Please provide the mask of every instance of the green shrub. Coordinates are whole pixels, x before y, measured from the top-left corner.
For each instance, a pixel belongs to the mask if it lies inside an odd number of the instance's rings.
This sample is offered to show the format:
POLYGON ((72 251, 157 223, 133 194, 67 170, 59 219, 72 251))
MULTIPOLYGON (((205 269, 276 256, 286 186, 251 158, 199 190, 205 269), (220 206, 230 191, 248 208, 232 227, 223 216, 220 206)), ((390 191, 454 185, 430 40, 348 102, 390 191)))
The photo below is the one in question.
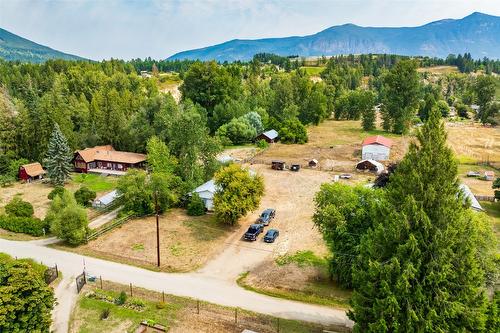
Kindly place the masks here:
POLYGON ((156 308, 158 309, 162 309, 166 308, 167 304, 164 302, 161 301, 156 303, 156 308))
POLYGON ((60 186, 56 186, 48 195, 48 199, 53 200, 55 196, 59 196, 62 197, 63 193, 66 191, 64 187, 60 186))
POLYGON ((109 317, 110 313, 110 308, 106 308, 102 310, 100 315, 100 319, 103 320, 107 319, 109 317))
POLYGON ((19 197, 15 196, 5 207, 5 211, 9 216, 20 217, 30 217, 34 214, 34 210, 32 205, 28 202, 24 201, 19 197))
POLYGON ((146 304, 143 300, 136 298, 131 298, 129 301, 130 304, 136 307, 140 307, 141 308, 146 306, 146 304))
POLYGON ((35 236, 40 236, 44 235, 45 230, 47 230, 47 226, 45 222, 37 218, 33 217, 22 217, 7 215, 0 215, 0 228, 19 233, 23 233, 35 236))
POLYGON ((191 216, 197 216, 204 215, 205 213, 205 206, 203 201, 197 193, 193 193, 187 206, 187 214, 191 216))
POLYGON ((268 142, 263 139, 262 139, 257 142, 257 147, 263 149, 268 148, 269 146, 268 142))
POLYGON ((117 305, 121 305, 125 304, 126 300, 127 300, 127 296, 125 292, 123 290, 115 300, 115 304, 117 305))
POLYGON ((85 186, 83 186, 74 193, 75 201, 76 199, 77 203, 85 207, 87 207, 91 206, 92 202, 96 197, 96 193, 85 186))

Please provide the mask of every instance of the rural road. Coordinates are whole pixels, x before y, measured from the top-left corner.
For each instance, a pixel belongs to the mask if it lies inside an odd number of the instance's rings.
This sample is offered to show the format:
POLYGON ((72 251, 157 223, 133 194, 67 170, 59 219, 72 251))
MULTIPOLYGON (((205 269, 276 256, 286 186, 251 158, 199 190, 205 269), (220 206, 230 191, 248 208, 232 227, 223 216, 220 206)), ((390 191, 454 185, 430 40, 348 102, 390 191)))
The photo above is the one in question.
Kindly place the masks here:
POLYGON ((275 298, 252 292, 239 287, 234 282, 201 273, 165 273, 155 272, 135 267, 76 254, 45 247, 33 242, 12 241, 0 239, 0 252, 4 252, 14 256, 32 258, 37 261, 50 265, 56 264, 66 277, 74 277, 82 272, 84 263, 87 272, 96 276, 100 276, 104 279, 123 284, 132 284, 139 287, 180 296, 190 297, 226 306, 238 307, 256 312, 268 314, 286 319, 293 319, 319 323, 340 325, 352 327, 352 322, 347 317, 345 311, 321 306, 275 298))
POLYGON ((124 207, 120 207, 108 213, 99 216, 91 221, 87 226, 91 229, 95 229, 116 218, 118 214, 121 210, 124 207))

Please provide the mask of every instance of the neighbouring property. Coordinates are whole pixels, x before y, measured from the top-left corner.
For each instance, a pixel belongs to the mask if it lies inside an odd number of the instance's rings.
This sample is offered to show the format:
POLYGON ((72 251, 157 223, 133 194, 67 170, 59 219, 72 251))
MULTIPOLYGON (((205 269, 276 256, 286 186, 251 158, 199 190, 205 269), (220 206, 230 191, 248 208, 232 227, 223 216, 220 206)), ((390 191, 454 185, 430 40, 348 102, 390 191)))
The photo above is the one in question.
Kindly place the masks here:
POLYGON ((95 199, 92 203, 93 208, 99 209, 103 209, 110 206, 110 205, 114 203, 116 199, 120 197, 122 195, 116 190, 114 190, 100 197, 95 199))
POLYGON ((46 172, 42 167, 40 163, 37 162, 33 163, 27 164, 20 166, 18 173, 18 178, 27 182, 30 182, 34 180, 43 179, 43 176, 46 172))
POLYGON ((197 193, 204 203, 205 207, 208 211, 213 211, 213 202, 214 196, 217 190, 214 180, 210 180, 196 188, 192 193, 197 193))
POLYGON ((256 137, 256 141, 264 140, 269 143, 273 143, 278 141, 279 139, 279 135, 277 131, 273 129, 262 133, 256 137))
POLYGON ((484 179, 488 181, 493 181, 495 178, 495 173, 492 171, 486 170, 488 171, 484 171, 484 179))
POLYGON ((384 161, 389 159, 390 151, 392 144, 392 140, 379 135, 373 136, 365 138, 362 144, 362 160, 369 160, 384 161))
POLYGON ((73 160, 74 166, 76 172, 85 173, 94 173, 116 175, 124 175, 128 168, 143 168, 146 161, 146 155, 137 153, 117 151, 110 145, 106 145, 75 151, 73 160))
POLYGON ((358 170, 366 170, 377 173, 378 174, 382 173, 385 169, 383 164, 374 160, 369 159, 367 160, 363 160, 359 162, 356 166, 357 171, 358 170))

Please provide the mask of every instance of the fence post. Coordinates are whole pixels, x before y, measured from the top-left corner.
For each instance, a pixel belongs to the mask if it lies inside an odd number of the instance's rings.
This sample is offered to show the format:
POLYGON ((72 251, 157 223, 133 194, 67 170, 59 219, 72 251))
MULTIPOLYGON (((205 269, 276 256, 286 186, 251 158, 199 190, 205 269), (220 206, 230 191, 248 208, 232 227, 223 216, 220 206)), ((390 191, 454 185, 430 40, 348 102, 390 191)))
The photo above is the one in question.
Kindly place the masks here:
POLYGON ((277 332, 279 333, 280 331, 280 319, 278 316, 277 321, 277 332))
POLYGON ((237 325, 238 315, 238 308, 235 308, 235 322, 237 325))
POLYGON ((57 264, 55 264, 55 267, 57 276, 58 278, 59 274, 57 264))
POLYGON ((103 290, 103 287, 102 276, 100 276, 100 289, 103 290))
POLYGON ((132 297, 133 296, 132 287, 132 283, 130 283, 130 296, 132 297))
POLYGON ((201 301, 197 300, 197 313, 199 316, 200 312, 200 302, 201 301))
POLYGON ((162 302, 165 303, 165 295, 163 291, 162 292, 162 302))

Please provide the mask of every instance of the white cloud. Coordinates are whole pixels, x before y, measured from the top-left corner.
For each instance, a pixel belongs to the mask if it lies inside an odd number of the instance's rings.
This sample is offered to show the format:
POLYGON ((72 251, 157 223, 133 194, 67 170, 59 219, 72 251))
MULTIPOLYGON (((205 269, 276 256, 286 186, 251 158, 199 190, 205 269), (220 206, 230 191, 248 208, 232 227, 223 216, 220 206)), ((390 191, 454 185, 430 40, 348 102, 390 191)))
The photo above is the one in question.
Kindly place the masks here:
POLYGON ((333 25, 348 23, 375 26, 413 26, 444 18, 460 18, 474 11, 480 11, 500 16, 500 5, 499 1, 481 0, 472 1, 400 0, 383 1, 367 0, 331 0, 233 0, 227 1, 205 0, 173 0, 169 1, 153 0, 144 1, 136 0, 121 1, 115 0, 66 0, 54 1, 20 0, 0 0, 0 27, 39 43, 62 51, 79 55, 93 59, 146 57, 163 58, 182 50, 207 46, 237 38, 256 38, 312 34, 333 25))

